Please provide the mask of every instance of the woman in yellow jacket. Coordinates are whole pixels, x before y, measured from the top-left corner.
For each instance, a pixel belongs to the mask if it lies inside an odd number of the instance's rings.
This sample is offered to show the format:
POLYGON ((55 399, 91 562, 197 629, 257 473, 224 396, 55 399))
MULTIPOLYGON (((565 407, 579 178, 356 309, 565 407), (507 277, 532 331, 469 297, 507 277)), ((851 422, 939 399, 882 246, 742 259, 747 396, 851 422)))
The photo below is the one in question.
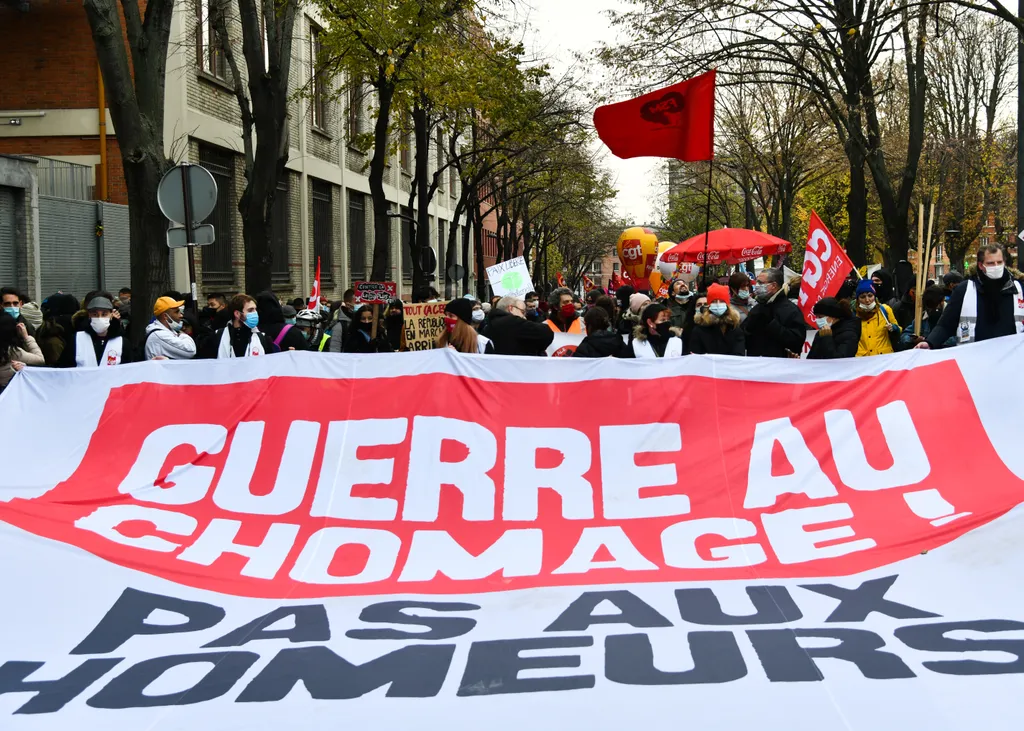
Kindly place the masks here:
POLYGON ((892 337, 898 338, 901 332, 891 308, 886 304, 877 302, 875 290, 871 280, 861 280, 856 289, 857 300, 856 313, 861 321, 861 334, 856 357, 870 356, 893 353, 892 337))

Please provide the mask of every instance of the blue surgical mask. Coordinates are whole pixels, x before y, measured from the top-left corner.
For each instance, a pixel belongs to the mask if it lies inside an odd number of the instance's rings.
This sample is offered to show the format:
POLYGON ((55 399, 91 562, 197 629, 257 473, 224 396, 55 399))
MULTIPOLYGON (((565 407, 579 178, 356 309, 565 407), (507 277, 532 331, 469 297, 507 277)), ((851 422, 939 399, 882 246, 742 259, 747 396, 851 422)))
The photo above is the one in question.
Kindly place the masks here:
POLYGON ((294 325, 296 324, 296 318, 285 318, 285 324, 294 325))
POLYGON ((16 319, 20 316, 20 307, 4 307, 4 312, 9 315, 16 319))
POLYGON ((255 329, 259 325, 259 316, 258 312, 250 312, 245 314, 245 325, 251 329, 255 329))
POLYGON ((709 307, 711 314, 717 317, 720 317, 726 313, 727 309, 726 303, 722 302, 713 302, 709 307))
POLYGON ((742 289, 737 291, 737 297, 742 300, 748 300, 750 295, 750 291, 746 289, 742 289))

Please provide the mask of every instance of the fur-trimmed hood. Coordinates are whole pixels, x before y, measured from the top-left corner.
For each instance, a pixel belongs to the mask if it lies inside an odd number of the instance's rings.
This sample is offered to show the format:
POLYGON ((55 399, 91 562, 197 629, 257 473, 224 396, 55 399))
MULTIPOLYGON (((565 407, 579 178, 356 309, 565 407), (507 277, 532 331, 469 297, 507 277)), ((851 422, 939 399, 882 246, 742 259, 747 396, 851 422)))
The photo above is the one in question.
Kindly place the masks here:
POLYGON ((694 323, 699 326, 706 327, 711 327, 717 325, 723 326, 727 329, 732 329, 740 326, 741 320, 741 316, 738 310, 734 307, 730 305, 725 314, 719 317, 714 315, 709 311, 705 313, 697 312, 694 318, 694 323))

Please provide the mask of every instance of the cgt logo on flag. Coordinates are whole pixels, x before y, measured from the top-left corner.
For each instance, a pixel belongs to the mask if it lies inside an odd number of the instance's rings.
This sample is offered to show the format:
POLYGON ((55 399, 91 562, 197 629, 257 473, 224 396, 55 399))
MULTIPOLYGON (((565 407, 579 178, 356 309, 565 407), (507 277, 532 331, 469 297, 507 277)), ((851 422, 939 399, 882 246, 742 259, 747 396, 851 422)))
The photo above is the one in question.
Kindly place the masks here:
POLYGON ((877 568, 938 547, 1008 511, 1022 500, 1022 484, 1004 465, 986 435, 955 360, 842 382, 801 384, 795 410, 792 384, 682 377, 633 381, 628 385, 633 417, 608 417, 605 395, 623 393, 621 380, 544 383, 485 381, 445 373, 363 380, 285 377, 220 385, 129 384, 113 389, 77 472, 42 497, 0 503, 0 519, 37 535, 75 545, 109 561, 196 588, 253 597, 293 598, 382 594, 459 594, 548 586, 839 576, 877 568), (950 422, 963 443, 972 445, 971 461, 946 447, 950 422), (722 408, 739 391, 759 409, 722 408), (678 415, 716 412, 715 428, 678 415), (931 388, 942 382, 946 397, 937 402, 931 388), (134 414, 131 429, 119 428, 124 413, 134 414), (571 410, 542 408, 551 403, 574 404, 571 410))
POLYGON ((685 105, 685 97, 677 92, 669 92, 662 97, 647 102, 640 108, 640 114, 643 119, 657 124, 666 125, 670 124, 670 115, 682 113, 685 105))

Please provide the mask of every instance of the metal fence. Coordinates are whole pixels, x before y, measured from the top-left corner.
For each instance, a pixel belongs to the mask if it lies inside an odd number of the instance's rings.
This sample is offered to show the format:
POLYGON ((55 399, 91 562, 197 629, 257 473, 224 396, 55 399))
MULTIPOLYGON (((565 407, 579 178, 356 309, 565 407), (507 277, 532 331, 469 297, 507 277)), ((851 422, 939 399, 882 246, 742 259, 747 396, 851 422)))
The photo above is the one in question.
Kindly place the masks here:
POLYGON ((93 201, 93 170, 89 166, 42 157, 30 155, 21 155, 21 157, 35 161, 40 196, 45 196, 83 201, 93 201))
POLYGON ((41 297, 60 290, 82 298, 89 291, 102 288, 114 291, 129 284, 129 226, 127 206, 105 203, 39 196, 39 240, 41 297))

